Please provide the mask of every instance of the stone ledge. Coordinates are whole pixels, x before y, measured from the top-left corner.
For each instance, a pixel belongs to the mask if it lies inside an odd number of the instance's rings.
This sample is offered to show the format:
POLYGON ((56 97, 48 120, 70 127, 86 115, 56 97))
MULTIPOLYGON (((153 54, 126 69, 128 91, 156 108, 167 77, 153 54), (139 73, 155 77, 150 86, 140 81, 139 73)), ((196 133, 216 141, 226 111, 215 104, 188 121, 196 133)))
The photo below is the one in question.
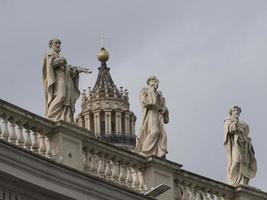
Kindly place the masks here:
POLYGON ((61 195, 66 195, 75 199, 75 195, 79 195, 81 198, 78 200, 87 199, 90 197, 96 197, 102 199, 108 199, 112 198, 120 200, 140 200, 156 200, 153 198, 147 197, 128 188, 111 182, 106 180, 69 167, 30 152, 27 150, 23 150, 19 147, 1 140, 0 143, 0 170, 3 172, 13 176, 15 171, 16 177, 30 183, 35 184, 46 189, 61 193, 63 191, 69 191, 61 195))
POLYGON ((257 188, 251 186, 243 185, 239 185, 235 187, 235 190, 236 196, 246 196, 251 198, 251 197, 259 199, 265 199, 267 200, 267 193, 257 188))

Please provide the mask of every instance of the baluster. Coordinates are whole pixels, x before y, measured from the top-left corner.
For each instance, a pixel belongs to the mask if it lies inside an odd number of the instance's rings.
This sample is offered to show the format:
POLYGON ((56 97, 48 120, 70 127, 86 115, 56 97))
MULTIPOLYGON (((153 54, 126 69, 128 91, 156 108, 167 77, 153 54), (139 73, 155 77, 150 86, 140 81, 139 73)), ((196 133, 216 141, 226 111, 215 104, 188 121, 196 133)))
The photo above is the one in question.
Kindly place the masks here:
POLYGON ((119 183, 124 184, 125 184, 125 183, 127 176, 127 172, 125 168, 126 167, 124 163, 121 162, 119 166, 120 167, 119 182, 119 183))
POLYGON ((180 197, 180 199, 178 198, 179 200, 182 199, 183 197, 183 195, 185 191, 184 185, 183 187, 182 183, 180 183, 178 187, 178 193, 177 191, 178 197, 180 197))
POLYGON ((208 192, 205 192, 204 195, 205 198, 203 199, 207 200, 211 200, 210 195, 208 192))
POLYGON ((2 132, 1 138, 5 140, 8 140, 10 133, 9 135, 8 124, 8 120, 6 119, 3 120, 4 125, 3 134, 2 132))
POLYGON ((99 157, 99 163, 97 173, 100 177, 104 177, 105 173, 105 165, 104 158, 103 154, 100 153, 98 157, 99 157))
POLYGON ((213 196, 213 200, 218 200, 220 198, 216 195, 218 194, 216 194, 211 195, 213 196))
POLYGON ((16 199, 16 194, 12 192, 10 194, 10 198, 8 199, 12 200, 16 200, 15 197, 16 199))
POLYGON ((137 189, 138 191, 140 184, 138 172, 139 174, 139 172, 137 168, 133 168, 133 188, 137 189))
POLYGON ((146 185, 145 184, 143 173, 142 174, 141 170, 138 171, 139 183, 140 181, 139 189, 141 192, 145 192, 147 189, 146 185))
POLYGON ((6 193, 3 189, 2 194, 2 196, 1 196, 3 200, 5 200, 5 197, 6 193))
POLYGON ((2 196, 4 196, 4 192, 0 187, 0 198, 1 200, 5 198, 2 196))
POLYGON ((9 142, 16 143, 17 137, 15 127, 15 123, 12 121, 10 124, 10 134, 8 140, 9 142))
POLYGON ((3 191, 3 197, 2 195, 3 200, 5 200, 9 197, 5 197, 7 196, 6 191, 3 191))
POLYGON ((175 180, 176 183, 174 185, 174 200, 182 200, 183 188, 183 186, 179 183, 181 182, 176 182, 175 180))
POLYGON ((18 134, 17 145, 22 147, 23 146, 24 146, 25 141, 23 133, 23 127, 20 125, 18 125, 18 134))
POLYGON ((196 200, 202 200, 202 199, 200 191, 196 189, 195 192, 195 196, 196 200))
POLYGON ((111 167, 111 162, 112 161, 108 160, 107 159, 106 164, 105 176, 107 179, 111 179, 112 174, 111 167))
POLYGON ((218 200, 218 196, 215 194, 212 195, 213 200, 218 200))
POLYGON ((222 194, 218 194, 218 195, 217 199, 220 200, 224 200, 224 196, 223 198, 224 195, 222 194))
POLYGON ((89 161, 89 155, 87 154, 89 154, 86 148, 82 153, 82 157, 83 171, 88 172, 90 168, 89 161))
POLYGON ((51 137, 47 136, 49 137, 46 137, 46 143, 45 141, 46 151, 46 157, 51 159, 52 157, 52 146, 51 137))
POLYGON ((10 196, 9 191, 5 190, 3 200, 9 200, 10 198, 10 196))
POLYGON ((126 182, 127 186, 132 187, 133 180, 132 175, 132 167, 127 167, 127 173, 126 182))
POLYGON ((210 200, 213 200, 214 199, 214 195, 210 193, 209 197, 210 195, 210 200))
POLYGON ((23 198, 18 194, 17 193, 14 199, 15 200, 23 200, 23 198))
POLYGON ((186 199, 191 200, 190 197, 190 188, 187 186, 182 187, 185 188, 183 190, 183 194, 182 199, 186 199))
POLYGON ((206 197, 206 193, 204 191, 200 190, 200 196, 203 198, 200 200, 207 200, 206 197))
MULTIPOLYGON (((2 121, 0 117, 0 138, 2 134, 2 128, 1 125, 2 127, 1 122, 2 121)), ((0 193, 0 195, 1 195, 1 194, 0 193)))
POLYGON ((33 131, 33 143, 31 147, 32 151, 36 153, 38 153, 39 145, 38 138, 37 140, 37 135, 36 131, 33 131))
POLYGON ((25 133, 26 131, 26 139, 24 145, 25 148, 29 150, 31 149, 32 143, 30 135, 30 130, 28 129, 26 129, 25 133))
POLYGON ((188 199, 192 200, 196 200, 195 190, 192 186, 190 189, 190 198, 188 199))
POLYGON ((111 180, 117 182, 119 177, 120 171, 118 166, 118 162, 116 161, 112 161, 111 167, 112 165, 112 171, 111 180))
POLYGON ((91 151, 90 153, 87 149, 87 155, 88 163, 88 167, 87 172, 90 173, 91 172, 92 164, 93 166, 93 161, 91 151))
POLYGON ((93 152, 92 151, 91 158, 91 166, 90 171, 95 174, 97 173, 98 167, 98 160, 97 155, 93 152))
POLYGON ((214 194, 213 195, 213 199, 216 200, 220 200, 220 194, 218 193, 214 194))
POLYGON ((45 140, 45 136, 43 135, 42 134, 40 138, 39 142, 40 140, 39 149, 38 150, 41 155, 45 156, 46 154, 46 152, 47 148, 46 150, 45 140))
POLYGON ((208 198, 209 200, 213 200, 213 194, 212 196, 211 191, 209 191, 208 194, 209 197, 208 198))

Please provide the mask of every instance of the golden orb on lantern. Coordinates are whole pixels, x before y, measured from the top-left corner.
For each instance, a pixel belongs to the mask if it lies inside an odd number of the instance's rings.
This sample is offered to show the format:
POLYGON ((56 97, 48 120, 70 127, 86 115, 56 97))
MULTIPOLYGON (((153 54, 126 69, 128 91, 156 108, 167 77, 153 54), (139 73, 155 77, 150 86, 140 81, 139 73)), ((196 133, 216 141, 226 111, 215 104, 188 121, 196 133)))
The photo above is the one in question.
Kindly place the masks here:
POLYGON ((109 59, 109 55, 108 50, 107 52, 105 48, 101 48, 100 52, 98 54, 98 60, 101 62, 105 62, 109 59))

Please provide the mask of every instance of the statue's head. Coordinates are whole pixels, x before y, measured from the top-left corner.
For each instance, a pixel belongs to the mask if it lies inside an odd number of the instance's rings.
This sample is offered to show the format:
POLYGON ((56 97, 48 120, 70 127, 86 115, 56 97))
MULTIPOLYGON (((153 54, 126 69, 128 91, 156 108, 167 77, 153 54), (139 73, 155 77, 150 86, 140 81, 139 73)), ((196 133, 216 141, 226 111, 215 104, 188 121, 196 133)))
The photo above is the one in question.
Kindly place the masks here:
POLYGON ((60 39, 56 38, 52 38, 54 39, 49 40, 49 48, 50 48, 56 52, 58 53, 62 50, 61 49, 60 47, 61 43, 60 39))
POLYGON ((229 111, 229 115, 235 117, 239 117, 241 112, 241 108, 238 106, 236 105, 232 107, 229 111))
POLYGON ((155 76, 150 76, 147 80, 146 82, 148 86, 149 84, 149 86, 154 88, 157 89, 158 88, 159 82, 158 78, 155 76))

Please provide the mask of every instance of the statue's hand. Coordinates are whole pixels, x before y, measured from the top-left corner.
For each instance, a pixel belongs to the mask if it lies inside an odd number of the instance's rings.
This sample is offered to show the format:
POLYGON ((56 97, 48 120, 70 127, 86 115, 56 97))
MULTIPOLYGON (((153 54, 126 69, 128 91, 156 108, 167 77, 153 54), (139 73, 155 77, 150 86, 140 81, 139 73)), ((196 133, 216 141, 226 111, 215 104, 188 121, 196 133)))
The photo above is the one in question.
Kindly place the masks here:
POLYGON ((88 69, 90 68, 82 68, 78 67, 79 74, 80 73, 84 73, 89 74, 93 72, 88 69))
POLYGON ((93 72, 88 69, 90 68, 84 68, 82 72, 87 73, 85 74, 89 74, 93 72))
POLYGON ((62 57, 60 57, 59 60, 60 60, 62 64, 67 64, 67 62, 66 58, 62 57))

